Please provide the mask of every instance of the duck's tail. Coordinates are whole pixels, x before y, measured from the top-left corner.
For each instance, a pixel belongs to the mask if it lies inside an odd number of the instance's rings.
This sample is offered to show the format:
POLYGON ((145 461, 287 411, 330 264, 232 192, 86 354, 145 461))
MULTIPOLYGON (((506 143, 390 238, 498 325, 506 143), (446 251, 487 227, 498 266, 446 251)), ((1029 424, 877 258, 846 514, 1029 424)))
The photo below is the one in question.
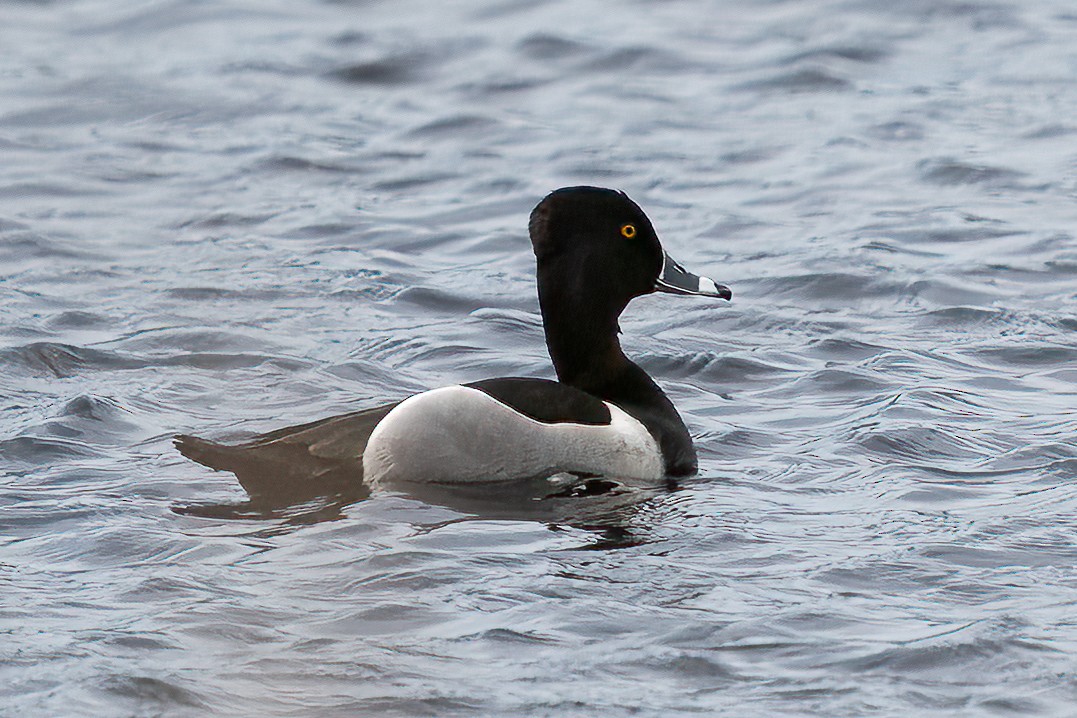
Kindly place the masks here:
POLYGON ((192 435, 177 435, 173 440, 174 445, 181 454, 195 462, 216 470, 231 470, 229 457, 239 447, 232 447, 192 435))
POLYGON ((253 503, 268 508, 281 508, 328 496, 347 496, 357 500, 366 496, 368 491, 363 481, 362 456, 369 437, 375 426, 396 404, 391 404, 268 432, 237 444, 226 444, 190 435, 179 435, 174 438, 174 445, 186 457, 211 469, 233 472, 253 503))

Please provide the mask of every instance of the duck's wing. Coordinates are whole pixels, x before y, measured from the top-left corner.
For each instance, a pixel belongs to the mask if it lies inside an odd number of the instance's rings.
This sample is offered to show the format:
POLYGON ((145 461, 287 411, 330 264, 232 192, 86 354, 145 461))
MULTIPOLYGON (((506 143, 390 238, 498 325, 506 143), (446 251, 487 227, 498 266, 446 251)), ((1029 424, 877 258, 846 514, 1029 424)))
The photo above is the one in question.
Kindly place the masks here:
POLYGON ((469 383, 464 385, 481 391, 519 412, 537 421, 550 424, 567 423, 605 425, 610 423, 611 417, 609 409, 602 400, 570 385, 546 379, 515 377, 503 377, 469 383))
POLYGON ((299 504, 321 497, 343 497, 355 501, 369 494, 362 480, 362 455, 370 435, 376 425, 397 403, 331 417, 317 421, 272 431, 238 444, 225 444, 190 435, 178 435, 174 441, 176 447, 184 456, 212 469, 232 472, 250 497, 252 506, 264 509, 276 509, 299 504))

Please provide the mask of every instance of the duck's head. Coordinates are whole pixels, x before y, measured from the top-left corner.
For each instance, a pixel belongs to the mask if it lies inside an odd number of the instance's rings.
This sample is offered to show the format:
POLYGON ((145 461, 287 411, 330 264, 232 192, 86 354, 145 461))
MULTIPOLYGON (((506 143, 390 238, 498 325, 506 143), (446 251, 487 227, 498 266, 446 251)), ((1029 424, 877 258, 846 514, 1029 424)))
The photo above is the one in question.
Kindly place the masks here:
POLYGON ((640 207, 621 191, 583 186, 558 189, 546 196, 530 214, 529 232, 537 260, 540 296, 554 294, 579 305, 601 305, 616 318, 631 299, 656 291, 728 299, 732 296, 730 289, 708 278, 689 273, 665 252, 651 223, 640 207))

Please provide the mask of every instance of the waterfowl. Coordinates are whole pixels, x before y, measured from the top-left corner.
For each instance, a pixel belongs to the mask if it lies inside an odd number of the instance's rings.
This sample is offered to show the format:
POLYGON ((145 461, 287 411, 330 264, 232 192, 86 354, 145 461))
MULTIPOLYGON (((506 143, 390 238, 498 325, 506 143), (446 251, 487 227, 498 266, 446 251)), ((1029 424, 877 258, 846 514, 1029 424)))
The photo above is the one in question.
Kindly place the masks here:
POLYGON ((689 432, 670 400, 645 371, 626 357, 620 346, 618 318, 632 299, 657 291, 730 300, 730 288, 686 270, 665 252, 653 227, 643 210, 622 191, 584 186, 556 189, 539 202, 530 215, 529 234, 536 259, 538 295, 547 345, 558 381, 520 377, 498 378, 430 390, 392 404, 262 435, 242 444, 230 446, 190 436, 177 437, 176 444, 183 454, 210 467, 234 471, 254 502, 272 492, 279 503, 281 491, 303 494, 302 482, 311 476, 330 477, 337 483, 364 481, 374 487, 393 482, 473 483, 531 479, 558 474, 645 479, 691 475, 697 470, 696 454, 689 432), (284 489, 282 477, 294 484, 284 489))

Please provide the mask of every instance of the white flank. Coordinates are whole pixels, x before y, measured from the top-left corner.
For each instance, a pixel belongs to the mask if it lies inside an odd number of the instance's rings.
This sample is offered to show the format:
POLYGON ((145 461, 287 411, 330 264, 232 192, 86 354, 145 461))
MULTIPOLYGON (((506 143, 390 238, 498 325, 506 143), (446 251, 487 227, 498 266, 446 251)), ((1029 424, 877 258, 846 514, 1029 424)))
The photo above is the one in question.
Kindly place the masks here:
POLYGON ((455 483, 483 483, 546 477, 561 472, 581 472, 627 479, 659 479, 663 474, 663 463, 658 446, 642 423, 608 402, 612 420, 608 426, 568 423, 548 424, 531 419, 475 388, 450 386, 415 395, 400 403, 380 422, 371 435, 363 457, 364 479, 373 487, 392 481, 455 483))

